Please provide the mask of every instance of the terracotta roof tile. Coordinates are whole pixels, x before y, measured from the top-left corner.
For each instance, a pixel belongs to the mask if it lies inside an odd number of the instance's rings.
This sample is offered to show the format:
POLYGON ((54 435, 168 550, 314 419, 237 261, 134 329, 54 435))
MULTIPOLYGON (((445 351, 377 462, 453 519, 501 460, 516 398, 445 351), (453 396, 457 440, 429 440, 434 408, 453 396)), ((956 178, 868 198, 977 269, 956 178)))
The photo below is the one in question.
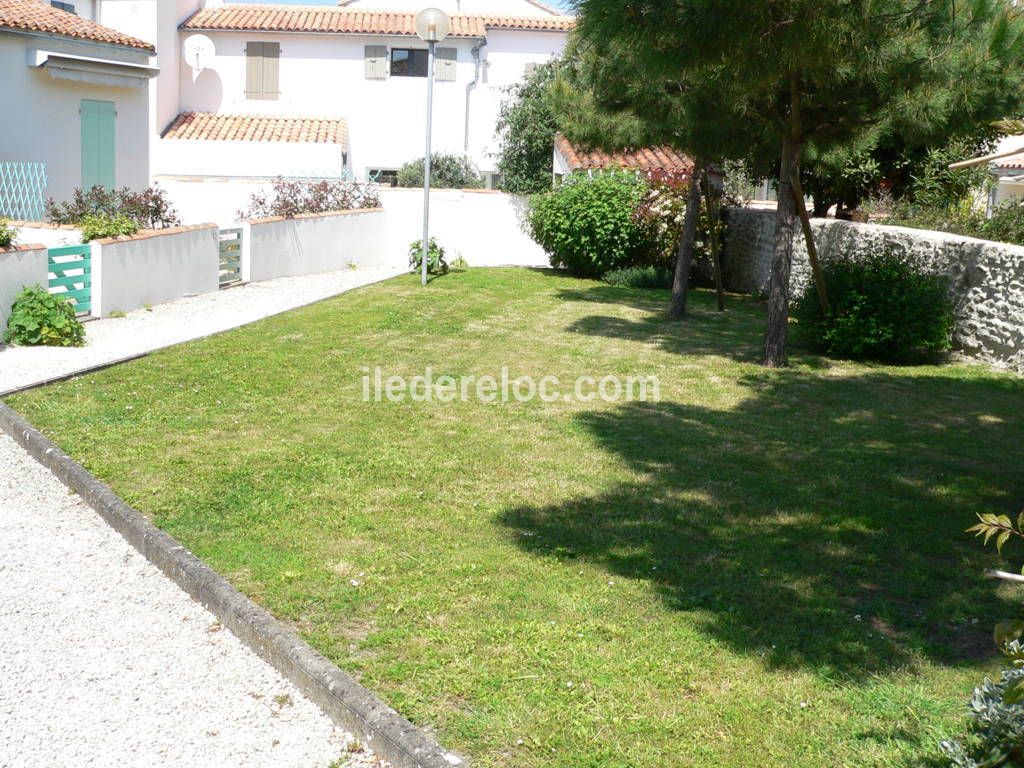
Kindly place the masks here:
POLYGON ((0 29, 6 29, 48 33, 89 41, 116 45, 154 52, 154 47, 150 44, 71 13, 57 9, 39 0, 0 0, 0 29))
POLYGON ((585 151, 577 149, 563 135, 558 135, 555 140, 557 149, 565 159, 571 171, 584 170, 601 170, 617 168, 646 171, 662 170, 673 172, 690 173, 694 167, 692 159, 666 146, 635 149, 612 153, 597 151, 585 151))
POLYGON ((998 169, 1013 170, 1024 170, 1024 153, 1002 158, 993 162, 993 166, 998 169))
POLYGON ((260 142, 295 142, 347 144, 347 125, 344 119, 316 118, 298 118, 255 115, 221 114, 194 112, 184 112, 177 117, 161 135, 165 139, 243 141, 260 142))
MULTIPOLYGON (((181 24, 181 29, 223 31, 301 32, 352 34, 415 35, 415 13, 392 11, 367 11, 319 6, 280 6, 256 4, 236 5, 201 9, 181 24)), ((451 37, 485 37, 487 29, 516 29, 540 31, 568 31, 574 23, 572 17, 562 16, 523 18, 457 15, 451 15, 451 37)))

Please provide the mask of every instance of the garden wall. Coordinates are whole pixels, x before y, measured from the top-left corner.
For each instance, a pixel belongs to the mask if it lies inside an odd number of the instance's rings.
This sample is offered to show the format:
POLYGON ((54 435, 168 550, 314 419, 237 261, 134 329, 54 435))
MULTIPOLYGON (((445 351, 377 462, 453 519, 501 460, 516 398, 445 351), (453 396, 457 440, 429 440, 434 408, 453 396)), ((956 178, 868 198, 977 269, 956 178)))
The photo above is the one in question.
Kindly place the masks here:
POLYGON ((92 242, 92 314, 101 317, 116 311, 125 312, 193 295, 217 291, 219 287, 219 250, 218 227, 212 223, 139 232, 132 236, 100 239, 92 242))
MULTIPOLYGON (((954 344, 957 348, 974 357, 1024 371, 1024 248, 939 232, 828 219, 814 219, 811 226, 822 262, 848 255, 854 258, 885 250, 906 254, 930 273, 949 275, 955 306, 954 344)), ((775 223, 775 211, 744 208, 730 208, 724 211, 727 225, 722 256, 723 277, 727 290, 748 293, 762 293, 767 291, 775 223)), ((796 232, 791 280, 792 296, 799 294, 810 281, 810 267, 802 234, 798 226, 796 232)))
POLYGON ((17 231, 17 241, 25 243, 37 243, 49 248, 70 245, 76 245, 82 242, 80 229, 72 225, 59 225, 42 222, 12 221, 8 223, 17 231))
MULTIPOLYGON (((461 255, 470 266, 549 266, 547 255, 523 230, 522 222, 527 206, 526 199, 499 192, 482 190, 445 190, 431 191, 430 231, 445 250, 449 263, 461 255)), ((389 252, 403 264, 407 264, 410 242, 422 238, 423 190, 398 188, 381 190, 382 205, 391 215, 389 227, 389 252)))
POLYGON ((46 287, 48 283, 48 250, 41 244, 17 245, 5 249, 0 247, 0 338, 5 329, 16 294, 24 287, 36 285, 46 287))
POLYGON ((248 221, 243 224, 242 281, 253 282, 287 276, 303 275, 344 269, 353 265, 364 267, 391 264, 387 247, 391 216, 384 209, 365 209, 321 214, 304 214, 288 219, 280 217, 248 221))

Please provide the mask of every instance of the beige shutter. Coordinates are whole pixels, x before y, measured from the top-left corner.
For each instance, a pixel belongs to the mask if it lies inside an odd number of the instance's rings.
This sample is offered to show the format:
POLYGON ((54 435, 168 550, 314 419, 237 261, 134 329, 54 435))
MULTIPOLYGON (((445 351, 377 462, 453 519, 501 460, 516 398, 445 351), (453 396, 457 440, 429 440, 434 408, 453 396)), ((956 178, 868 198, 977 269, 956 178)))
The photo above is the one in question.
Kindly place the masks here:
POLYGON ((263 65, 262 94, 261 98, 271 100, 277 100, 280 92, 279 83, 280 43, 264 42, 263 47, 263 65))
POLYGON ((263 80, 263 42, 248 42, 245 47, 246 63, 245 97, 251 99, 257 99, 261 97, 263 80))
POLYGON ((387 58, 387 46, 379 45, 364 45, 365 73, 365 79, 386 79, 388 73, 387 58))
POLYGON ((440 47, 435 49, 435 78, 439 81, 447 81, 452 82, 456 80, 456 71, 457 49, 453 48, 444 48, 440 47))

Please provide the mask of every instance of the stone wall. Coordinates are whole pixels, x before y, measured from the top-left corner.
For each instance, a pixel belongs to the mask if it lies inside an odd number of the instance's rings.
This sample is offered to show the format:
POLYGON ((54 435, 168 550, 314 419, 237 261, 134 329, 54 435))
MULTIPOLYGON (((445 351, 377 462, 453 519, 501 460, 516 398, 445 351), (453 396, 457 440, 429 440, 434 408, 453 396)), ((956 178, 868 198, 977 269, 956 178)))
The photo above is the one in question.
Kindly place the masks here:
MULTIPOLYGON (((962 352, 986 361, 1024 371, 1024 248, 938 232, 827 219, 814 219, 812 229, 822 262, 846 255, 859 256, 888 250, 906 254, 928 271, 949 276, 955 308, 954 346, 962 352)), ((727 225, 722 256, 723 279, 727 290, 754 294, 767 292, 775 220, 775 211, 744 208, 730 208, 724 211, 727 225)), ((791 281, 791 296, 799 295, 810 280, 810 268, 802 231, 797 227, 791 281)))

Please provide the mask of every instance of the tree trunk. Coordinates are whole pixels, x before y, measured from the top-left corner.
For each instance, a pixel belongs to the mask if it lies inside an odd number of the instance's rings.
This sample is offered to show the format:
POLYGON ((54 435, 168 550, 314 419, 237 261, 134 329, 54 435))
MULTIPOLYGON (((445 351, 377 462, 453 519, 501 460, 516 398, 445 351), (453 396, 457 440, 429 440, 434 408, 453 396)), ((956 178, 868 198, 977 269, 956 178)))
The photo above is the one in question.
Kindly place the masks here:
POLYGON ((719 232, 720 224, 720 210, 716 193, 712 188, 709 174, 706 167, 703 176, 706 204, 706 209, 709 225, 709 241, 717 300, 718 310, 725 311, 723 283, 721 269, 719 232))
POLYGON ((689 275, 693 259, 701 200, 700 179, 705 163, 703 159, 697 158, 691 176, 683 227, 677 252, 669 316, 670 320, 681 320, 686 311, 689 275))
POLYGON ((798 166, 802 147, 798 139, 791 135, 783 140, 780 164, 778 198, 771 271, 768 295, 768 323, 765 337, 763 364, 768 367, 782 367, 786 365, 786 346, 788 334, 789 306, 789 288, 793 243, 797 222, 796 203, 791 179, 794 171, 798 166))
POLYGON ((793 187, 794 199, 802 228, 816 290, 823 316, 830 316, 830 307, 824 273, 821 267, 804 199, 803 191, 799 178, 799 168, 795 168, 791 178, 793 187))

